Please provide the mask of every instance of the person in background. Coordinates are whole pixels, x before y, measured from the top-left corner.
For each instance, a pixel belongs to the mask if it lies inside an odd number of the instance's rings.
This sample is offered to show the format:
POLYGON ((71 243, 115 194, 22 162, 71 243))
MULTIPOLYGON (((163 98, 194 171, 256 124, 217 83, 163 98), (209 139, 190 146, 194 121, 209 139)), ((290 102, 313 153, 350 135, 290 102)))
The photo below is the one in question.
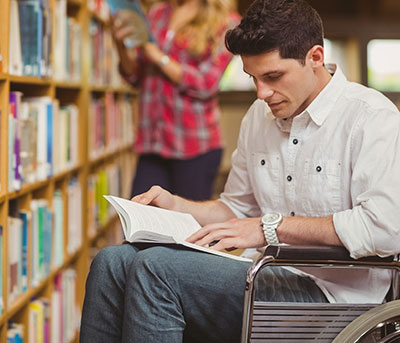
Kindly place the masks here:
POLYGON ((239 16, 231 9, 230 0, 172 0, 154 4, 147 13, 151 33, 154 39, 143 44, 134 49, 127 49, 124 43, 137 29, 129 16, 117 14, 113 19, 113 33, 120 59, 120 72, 125 79, 139 89, 139 116, 137 136, 134 148, 139 155, 136 173, 132 189, 132 196, 142 193, 155 184, 159 185, 173 193, 195 200, 211 199, 213 183, 221 161, 222 149, 217 93, 220 79, 232 57, 223 44, 225 31, 239 22, 239 16))
MULTIPOLYGON (((203 227, 186 240, 203 247, 217 241, 211 249, 248 248, 263 248, 268 244, 344 246, 353 258, 395 255, 399 253, 400 173, 400 114, 394 104, 378 91, 347 80, 338 65, 328 69, 324 62, 323 28, 320 16, 305 0, 257 0, 252 3, 238 26, 226 33, 226 43, 229 50, 242 58, 245 72, 254 80, 258 98, 250 107, 242 122, 237 147, 232 157, 232 167, 224 191, 218 200, 190 201, 156 186, 131 200, 141 203, 192 214, 203 227)), ((85 300, 82 313, 81 342, 200 343, 232 343, 240 341, 246 274, 252 263, 169 246, 154 246, 141 250, 133 243, 104 248, 93 260, 87 281, 85 300)), ((257 278, 256 300, 283 302, 382 303, 391 283, 392 271, 380 269, 301 269, 275 267, 264 269, 257 278)))

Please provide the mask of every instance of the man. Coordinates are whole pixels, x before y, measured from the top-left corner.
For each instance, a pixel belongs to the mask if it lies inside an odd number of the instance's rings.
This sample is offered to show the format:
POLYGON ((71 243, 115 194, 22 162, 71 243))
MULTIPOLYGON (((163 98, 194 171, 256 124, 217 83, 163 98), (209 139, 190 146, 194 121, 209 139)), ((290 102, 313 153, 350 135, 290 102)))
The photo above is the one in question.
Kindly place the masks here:
MULTIPOLYGON (((254 102, 243 120, 236 150, 232 159, 232 168, 224 191, 219 200, 197 203, 175 196, 156 186, 132 200, 192 214, 204 226, 187 240, 203 246, 218 240, 213 249, 240 248, 260 248, 269 243, 345 246, 354 258, 370 255, 384 256, 399 253, 400 173, 400 119, 397 108, 379 92, 347 81, 339 68, 331 75, 324 65, 323 32, 321 20, 317 13, 303 0, 255 0, 238 26, 226 34, 226 45, 231 52, 242 57, 245 72, 256 82, 258 100, 254 102)), ((135 245, 125 245, 103 249, 93 261, 87 284, 87 290, 82 321, 81 342, 238 342, 240 338, 245 277, 249 264, 207 254, 164 247, 154 247, 140 251, 135 245)), ((266 268, 257 282, 258 298, 269 301, 328 302, 382 302, 390 284, 390 273, 386 271, 330 271, 266 268)))

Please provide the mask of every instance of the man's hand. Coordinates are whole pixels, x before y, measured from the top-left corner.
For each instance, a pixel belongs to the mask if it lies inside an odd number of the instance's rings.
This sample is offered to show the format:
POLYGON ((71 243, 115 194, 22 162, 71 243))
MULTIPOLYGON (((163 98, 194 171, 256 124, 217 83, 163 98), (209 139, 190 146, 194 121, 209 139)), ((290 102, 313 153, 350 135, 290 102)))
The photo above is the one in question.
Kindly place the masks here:
POLYGON ((265 238, 260 223, 260 218, 244 218, 240 219, 236 218, 225 222, 209 224, 205 226, 189 237, 187 239, 188 242, 203 246, 207 246, 216 240, 218 242, 210 248, 218 250, 237 248, 256 248, 265 246, 266 244, 265 238))
POLYGON ((153 186, 146 192, 135 196, 130 200, 146 205, 151 205, 166 209, 174 209, 175 203, 175 197, 171 193, 159 186, 153 186))

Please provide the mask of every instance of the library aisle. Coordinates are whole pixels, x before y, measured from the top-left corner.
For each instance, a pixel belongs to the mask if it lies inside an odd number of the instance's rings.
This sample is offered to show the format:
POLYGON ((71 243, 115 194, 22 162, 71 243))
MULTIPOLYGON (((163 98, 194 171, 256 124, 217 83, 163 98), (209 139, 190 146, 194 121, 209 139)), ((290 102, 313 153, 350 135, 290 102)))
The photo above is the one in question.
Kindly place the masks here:
POLYGON ((132 149, 136 111, 136 92, 122 81, 117 70, 117 57, 113 47, 108 20, 108 9, 101 0, 0 0, 0 196, 0 342, 78 342, 81 308, 83 303, 85 282, 91 259, 98 250, 106 245, 121 243, 122 237, 118 219, 102 195, 108 194, 129 198, 130 186, 136 162, 132 149))

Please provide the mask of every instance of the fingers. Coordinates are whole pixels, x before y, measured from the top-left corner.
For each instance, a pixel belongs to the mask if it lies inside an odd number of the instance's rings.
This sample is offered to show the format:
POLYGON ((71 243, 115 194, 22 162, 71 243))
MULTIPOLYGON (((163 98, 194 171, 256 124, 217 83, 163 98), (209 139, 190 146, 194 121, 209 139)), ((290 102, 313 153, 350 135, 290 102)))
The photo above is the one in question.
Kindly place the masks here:
POLYGON ((161 195, 163 191, 166 191, 164 189, 159 186, 152 186, 147 192, 134 196, 131 200, 142 204, 147 205, 153 202, 154 200, 155 199, 161 195))
POLYGON ((114 38, 119 41, 123 41, 126 37, 135 35, 136 30, 135 26, 131 19, 123 12, 120 11, 115 14, 111 19, 112 29, 114 38))
MULTIPOLYGON (((192 243, 197 244, 197 242, 203 238, 211 232, 222 227, 223 227, 224 223, 212 223, 214 224, 209 224, 203 227, 194 233, 186 239, 188 242, 192 243)), ((211 241, 206 244, 208 244, 213 241, 211 239, 211 241)))
POLYGON ((219 241, 215 244, 211 246, 209 246, 210 249, 217 250, 224 250, 231 251, 236 249, 236 247, 237 239, 233 237, 228 237, 219 241))

